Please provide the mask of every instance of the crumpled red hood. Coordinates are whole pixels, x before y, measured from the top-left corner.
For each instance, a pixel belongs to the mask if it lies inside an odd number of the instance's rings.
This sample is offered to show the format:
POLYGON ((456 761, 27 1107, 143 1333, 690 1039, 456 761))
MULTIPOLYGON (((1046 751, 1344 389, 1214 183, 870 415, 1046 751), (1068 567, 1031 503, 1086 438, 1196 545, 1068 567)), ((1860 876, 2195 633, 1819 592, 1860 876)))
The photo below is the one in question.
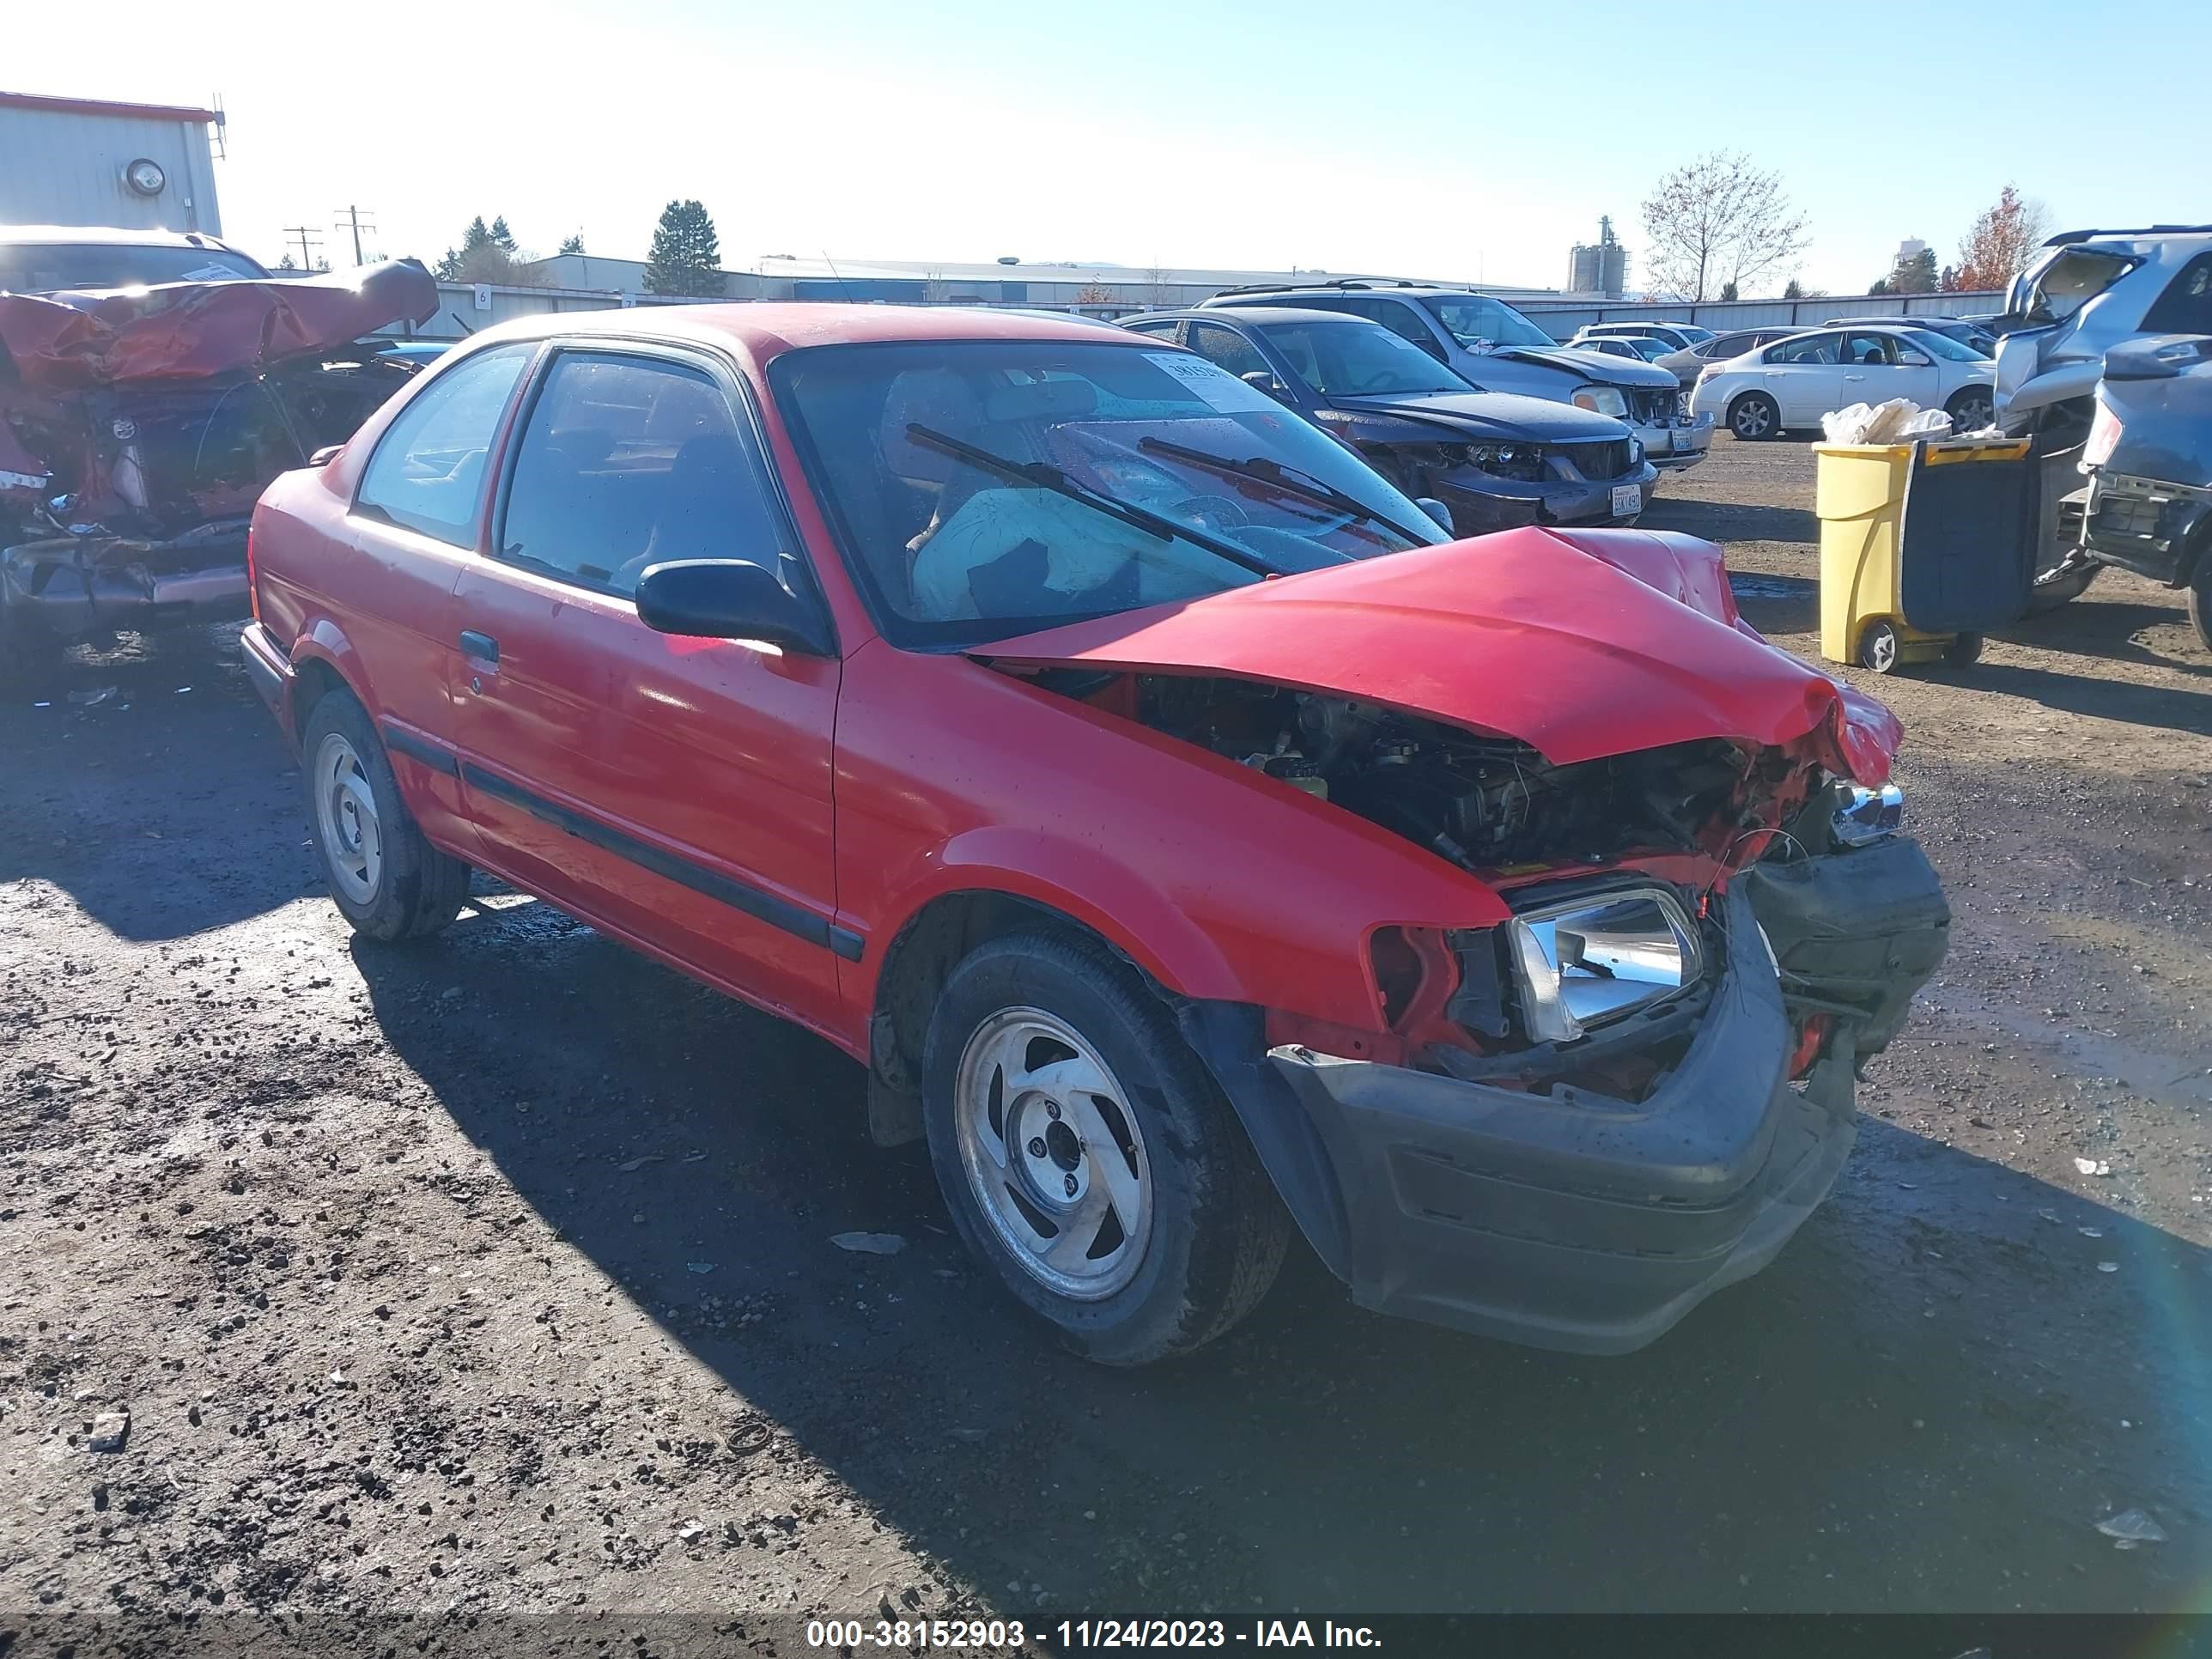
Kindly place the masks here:
POLYGON ((1718 546, 1680 533, 1629 530, 1557 531, 1528 527, 1255 584, 1193 601, 1063 626, 975 648, 969 654, 1008 665, 1084 665, 1163 673, 1212 673, 1257 679, 1389 705, 1527 743, 1558 765, 1693 740, 1718 738, 1784 749, 1802 746, 1832 772, 1873 785, 1887 777, 1903 730, 1889 710, 1768 643, 1738 617, 1718 546))
POLYGON ((236 369, 257 369, 284 357, 337 347, 400 319, 418 322, 436 311, 436 282, 417 261, 400 259, 348 274, 291 280, 168 283, 135 289, 42 295, 0 293, 0 340, 25 386, 41 392, 64 392, 124 380, 204 376, 236 369))

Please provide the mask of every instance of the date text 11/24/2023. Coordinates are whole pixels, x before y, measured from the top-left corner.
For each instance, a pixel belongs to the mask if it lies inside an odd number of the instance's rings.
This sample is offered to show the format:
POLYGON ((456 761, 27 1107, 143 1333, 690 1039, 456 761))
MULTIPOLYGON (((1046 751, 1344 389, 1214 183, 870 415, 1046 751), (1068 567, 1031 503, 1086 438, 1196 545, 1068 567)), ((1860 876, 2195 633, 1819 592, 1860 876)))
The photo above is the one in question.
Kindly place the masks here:
POLYGON ((1218 1649, 1230 1647, 1371 1649, 1382 1645, 1371 1626, 1303 1620, 1257 1620, 1237 1627, 1222 1620, 1086 1620, 1062 1621, 1032 1631, 1018 1620, 814 1620, 806 1626, 807 1645, 817 1649, 918 1650, 930 1648, 988 1651, 1020 1650, 1034 1638, 1043 1638, 1061 1652, 1092 1652, 1112 1649, 1218 1649))

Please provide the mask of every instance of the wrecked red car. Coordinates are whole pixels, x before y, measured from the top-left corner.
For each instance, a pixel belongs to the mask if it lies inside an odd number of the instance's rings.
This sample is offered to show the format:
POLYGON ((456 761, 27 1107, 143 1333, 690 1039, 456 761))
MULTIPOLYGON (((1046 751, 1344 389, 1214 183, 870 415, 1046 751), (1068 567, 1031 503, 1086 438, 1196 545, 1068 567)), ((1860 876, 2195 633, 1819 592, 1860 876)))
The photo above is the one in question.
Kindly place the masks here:
POLYGON ((332 899, 372 939, 410 939, 453 920, 477 866, 705 981, 819 1032, 866 1065, 868 1123, 881 1143, 925 1137, 959 1234, 1019 1301, 1091 1358, 1126 1365, 1188 1350, 1226 1329, 1266 1291, 1294 1226, 1365 1306, 1557 1348, 1626 1351, 1770 1260, 1829 1189, 1854 1139, 1854 1067, 1889 1042, 1947 939, 1944 896, 1884 782, 1900 732, 1888 714, 1764 642, 1737 620, 1717 548, 1674 535, 1525 529, 1447 544, 1418 507, 1273 400, 1189 352, 1074 323, 943 310, 767 305, 543 319, 480 334, 379 414, 327 465, 276 480, 256 512, 248 669, 300 753, 332 899))
MULTIPOLYGON (((204 278, 105 292, 0 293, 0 673, 27 672, 67 642, 108 634, 246 614, 245 535, 253 503, 270 480, 346 436, 412 374, 414 366, 349 348, 359 337, 397 319, 425 318, 436 306, 435 283, 418 264, 396 261, 342 278, 252 281, 210 264, 204 278)), ((233 254, 195 251, 203 262, 233 254)))

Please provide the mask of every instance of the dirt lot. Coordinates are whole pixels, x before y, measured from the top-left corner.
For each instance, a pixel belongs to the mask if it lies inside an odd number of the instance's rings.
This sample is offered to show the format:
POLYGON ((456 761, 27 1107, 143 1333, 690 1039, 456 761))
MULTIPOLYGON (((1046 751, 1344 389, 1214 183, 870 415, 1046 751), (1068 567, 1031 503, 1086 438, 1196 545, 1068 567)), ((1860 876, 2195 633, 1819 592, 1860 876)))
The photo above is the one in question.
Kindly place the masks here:
MULTIPOLYGON (((1146 1376, 1097 1372, 1044 1347, 950 1239, 923 1160, 864 1148, 858 1070, 817 1041, 713 997, 530 900, 493 892, 425 950, 353 945, 313 876, 296 775, 219 631, 75 660, 52 690, 0 709, 0 1644, 32 1619, 52 1638, 134 1613, 217 1629, 244 1608, 328 1617, 328 1632, 412 1609, 419 1638, 483 1614, 552 1613, 538 1646, 608 1651, 613 1614, 681 1613, 756 1631, 766 1616, 981 1609, 1045 1617, 1443 1609, 2179 1609, 2212 1572, 2212 671, 2172 594, 2110 574, 2080 603, 2001 641, 1966 675, 1882 682, 1910 731, 1903 781, 1959 915, 1950 960, 1902 1041, 1872 1067, 1864 1136, 1834 1198, 1766 1273, 1712 1300, 1651 1350, 1610 1361, 1537 1354, 1357 1313, 1317 1266, 1297 1260, 1257 1317, 1194 1361, 1146 1376), (2166 1540, 2119 1550, 2094 1522, 2135 1508, 2166 1540), (903 1235, 897 1256, 847 1255, 829 1239, 851 1228, 903 1235), (89 1449, 102 1413, 130 1412, 122 1451, 89 1449)), ((1649 520, 1729 542, 1751 618, 1794 650, 1813 648, 1811 460, 1803 446, 1723 443, 1649 520)))

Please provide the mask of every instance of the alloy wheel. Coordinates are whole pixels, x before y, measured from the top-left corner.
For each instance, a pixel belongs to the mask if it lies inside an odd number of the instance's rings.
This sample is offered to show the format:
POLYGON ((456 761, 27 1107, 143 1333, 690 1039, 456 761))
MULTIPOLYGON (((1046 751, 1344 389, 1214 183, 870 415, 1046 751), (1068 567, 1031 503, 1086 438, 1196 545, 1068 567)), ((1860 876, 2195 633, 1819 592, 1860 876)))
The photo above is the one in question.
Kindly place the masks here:
POLYGON ((1035 1007, 1005 1008, 980 1024, 965 1044, 955 1078, 954 1119, 962 1164, 979 1208, 1000 1243, 1028 1274, 1056 1294, 1086 1302, 1103 1299, 1128 1285, 1142 1263, 1152 1219, 1152 1170, 1139 1121, 1122 1085, 1084 1037, 1059 1017, 1035 1007))

